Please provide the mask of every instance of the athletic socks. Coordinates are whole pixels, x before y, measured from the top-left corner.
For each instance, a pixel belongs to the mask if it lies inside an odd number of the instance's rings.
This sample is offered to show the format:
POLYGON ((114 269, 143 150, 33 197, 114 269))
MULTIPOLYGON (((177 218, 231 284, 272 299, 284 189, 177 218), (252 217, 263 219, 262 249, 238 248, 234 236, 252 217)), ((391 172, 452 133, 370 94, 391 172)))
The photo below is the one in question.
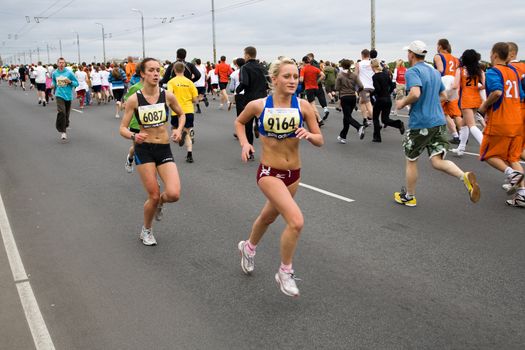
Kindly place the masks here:
POLYGON ((510 167, 507 167, 504 172, 504 173, 508 178, 514 171, 515 170, 510 167))
POLYGON ((248 240, 247 240, 245 245, 247 249, 248 253, 253 254, 255 254, 256 250, 256 245, 254 245, 248 240))
POLYGON ((292 271, 292 264, 286 265, 282 263, 281 263, 280 267, 280 271, 287 273, 292 273, 293 269, 292 271))
POLYGON ((458 132, 453 132, 452 135, 454 138, 458 138, 459 136, 458 132))
POLYGON ((483 139, 483 135, 482 133, 477 126, 474 126, 470 127, 470 132, 472 135, 481 146, 481 144, 483 139))
POLYGON ((463 150, 465 150, 469 135, 469 128, 466 126, 462 126, 459 132, 460 145, 459 143, 458 149, 463 150))

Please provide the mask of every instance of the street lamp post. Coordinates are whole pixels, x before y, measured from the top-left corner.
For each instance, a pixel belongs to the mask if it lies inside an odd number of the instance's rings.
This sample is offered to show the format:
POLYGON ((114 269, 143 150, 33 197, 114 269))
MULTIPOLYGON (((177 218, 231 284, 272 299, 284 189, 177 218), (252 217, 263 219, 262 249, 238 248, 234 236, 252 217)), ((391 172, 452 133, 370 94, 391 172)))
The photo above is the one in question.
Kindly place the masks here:
POLYGON ((215 23, 215 13, 214 0, 211 1, 212 7, 212 28, 213 46, 213 62, 215 63, 217 62, 216 55, 216 42, 215 23))
POLYGON ((130 10, 137 12, 139 12, 141 16, 141 20, 142 34, 142 43, 143 55, 143 59, 145 59, 145 46, 144 29, 144 20, 143 13, 141 10, 134 8, 133 8, 130 10))
POLYGON ((371 49, 375 49, 375 0, 371 0, 371 49))
POLYGON ((49 46, 48 42, 47 44, 46 42, 47 54, 47 62, 49 65, 50 61, 49 46))
POLYGON ((98 23, 98 22, 94 24, 96 24, 101 26, 102 31, 102 35, 103 51, 103 62, 106 62, 106 58, 105 45, 105 38, 104 25, 102 23, 98 23))
POLYGON ((79 38, 79 33, 75 31, 71 31, 76 34, 77 48, 78 60, 77 64, 80 64, 80 55, 79 38))

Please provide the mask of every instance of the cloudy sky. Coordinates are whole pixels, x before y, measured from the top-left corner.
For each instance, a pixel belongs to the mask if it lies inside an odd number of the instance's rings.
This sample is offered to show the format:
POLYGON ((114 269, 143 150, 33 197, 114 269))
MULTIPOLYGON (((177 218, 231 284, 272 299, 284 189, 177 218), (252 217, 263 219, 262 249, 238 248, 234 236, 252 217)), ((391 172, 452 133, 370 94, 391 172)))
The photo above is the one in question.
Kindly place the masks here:
MULTIPOLYGON (((212 39, 211 0, 176 1, 144 0, 115 1, 45 0, 2 0, 0 11, 0 56, 7 61, 16 57, 29 63, 29 51, 35 63, 39 49, 41 61, 47 61, 47 46, 51 62, 60 56, 59 43, 61 39, 63 56, 69 61, 77 61, 76 31, 79 35, 81 61, 102 61, 102 36, 100 23, 104 25, 106 35, 106 60, 132 55, 142 57, 142 47, 140 14, 130 9, 135 8, 143 11, 145 26, 146 55, 164 59, 174 59, 176 48, 183 47, 188 50, 188 60, 198 56, 205 61, 213 59, 212 39)), ((272 60, 281 54, 299 59, 308 52, 314 52, 318 59, 338 60, 344 57, 357 59, 362 48, 370 48, 370 0, 215 0, 216 34, 217 56, 226 55, 228 59, 242 55, 242 49, 249 45, 257 46, 260 59, 272 60)), ((425 41, 431 53, 435 52, 435 43, 440 37, 448 38, 453 47, 453 53, 459 56, 465 49, 474 48, 487 60, 491 45, 498 41, 515 41, 522 49, 520 57, 525 59, 525 0, 508 0, 503 3, 492 0, 395 0, 376 0, 376 44, 380 57, 388 61, 407 56, 400 48, 417 39, 425 41)))

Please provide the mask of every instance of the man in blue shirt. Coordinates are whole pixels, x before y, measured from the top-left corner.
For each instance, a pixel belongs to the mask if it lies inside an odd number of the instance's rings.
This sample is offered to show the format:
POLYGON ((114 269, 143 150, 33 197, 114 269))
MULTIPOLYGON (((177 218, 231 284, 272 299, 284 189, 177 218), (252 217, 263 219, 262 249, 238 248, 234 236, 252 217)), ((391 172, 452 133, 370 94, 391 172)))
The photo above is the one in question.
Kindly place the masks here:
POLYGON ((74 74, 69 70, 65 68, 65 61, 62 57, 57 60, 58 69, 53 72, 52 79, 53 86, 55 87, 55 93, 57 108, 56 130, 61 134, 60 138, 63 143, 68 141, 66 130, 69 125, 69 118, 71 107, 71 102, 73 97, 72 92, 73 88, 78 87, 78 82, 74 74))
POLYGON ((418 176, 417 160, 426 148, 432 165, 436 169, 455 177, 462 181, 467 189, 472 202, 477 202, 480 197, 480 190, 473 172, 464 172, 454 163, 444 159, 449 145, 446 136, 446 120, 441 105, 441 101, 446 99, 445 88, 441 81, 440 73, 424 61, 427 51, 425 43, 419 41, 415 41, 403 49, 408 51, 408 60, 411 66, 406 73, 406 88, 409 93, 405 98, 396 102, 396 106, 398 110, 410 105, 409 128, 404 137, 403 144, 406 160, 406 186, 399 192, 394 192, 394 198, 397 203, 409 206, 416 206, 415 189, 418 176))

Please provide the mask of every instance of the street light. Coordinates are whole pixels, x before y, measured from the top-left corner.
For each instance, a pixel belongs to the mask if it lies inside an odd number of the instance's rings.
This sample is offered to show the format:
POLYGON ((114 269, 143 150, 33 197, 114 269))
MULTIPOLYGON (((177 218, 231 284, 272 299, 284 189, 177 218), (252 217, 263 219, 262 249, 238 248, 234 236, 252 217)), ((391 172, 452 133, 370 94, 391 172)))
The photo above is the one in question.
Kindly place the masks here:
POLYGON ((142 41, 143 55, 143 59, 145 59, 145 47, 144 30, 144 19, 142 11, 138 9, 134 8, 130 9, 135 12, 139 12, 141 16, 142 35, 142 41))
POLYGON ((78 58, 78 62, 76 63, 80 64, 80 53, 79 40, 79 36, 78 32, 74 31, 71 31, 76 34, 77 42, 77 48, 78 58))
POLYGON ((105 44, 105 40, 104 25, 102 23, 98 23, 98 22, 94 24, 96 24, 101 26, 102 32, 103 49, 103 62, 106 62, 105 44))
POLYGON ((215 11, 214 0, 211 1, 212 9, 212 27, 213 45, 213 62, 215 63, 217 62, 216 55, 216 43, 215 24, 215 11))
POLYGON ((371 49, 375 49, 375 0, 371 0, 371 49))

